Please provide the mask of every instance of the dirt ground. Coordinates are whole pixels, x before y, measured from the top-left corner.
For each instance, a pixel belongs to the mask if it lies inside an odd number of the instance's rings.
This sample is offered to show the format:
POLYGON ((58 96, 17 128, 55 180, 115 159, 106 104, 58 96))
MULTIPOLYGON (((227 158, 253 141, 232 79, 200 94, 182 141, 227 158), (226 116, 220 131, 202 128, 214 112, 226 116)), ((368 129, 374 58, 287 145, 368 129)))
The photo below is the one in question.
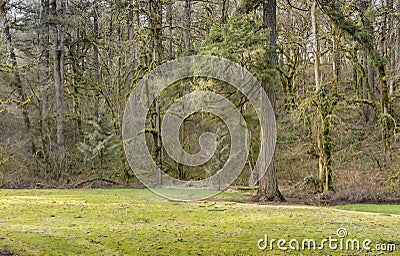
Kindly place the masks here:
POLYGON ((12 252, 7 250, 1 250, 0 248, 0 256, 15 256, 17 255, 12 252))

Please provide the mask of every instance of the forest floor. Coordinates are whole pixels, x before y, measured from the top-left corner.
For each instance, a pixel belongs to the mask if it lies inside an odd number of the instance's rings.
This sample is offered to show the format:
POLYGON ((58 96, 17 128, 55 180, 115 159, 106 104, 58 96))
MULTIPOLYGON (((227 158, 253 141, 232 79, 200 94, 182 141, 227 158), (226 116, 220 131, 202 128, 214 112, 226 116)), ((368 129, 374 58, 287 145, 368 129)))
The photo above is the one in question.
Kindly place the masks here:
POLYGON ((0 255, 11 255, 11 251, 19 255, 265 255, 367 255, 367 250, 346 248, 347 242, 357 239, 362 247, 362 242, 371 240, 369 255, 400 255, 400 205, 378 205, 366 204, 331 206, 314 206, 285 204, 268 204, 240 203, 248 199, 247 195, 227 192, 205 201, 185 202, 164 199, 145 189, 72 189, 70 190, 0 190, 0 255), (300 248, 306 239, 316 241, 317 246, 323 244, 323 239, 336 239, 337 248, 324 244, 324 249, 316 248, 300 248), (276 245, 278 239, 285 239, 287 248, 291 239, 299 241, 299 248, 282 250, 276 245), (257 245, 263 246, 267 236, 269 245, 262 251, 257 245), (270 242, 276 240, 271 251, 270 242), (339 229, 346 236, 340 237, 339 229), (342 249, 340 243, 341 239, 343 243, 342 249), (380 245, 379 252, 376 245, 380 245))

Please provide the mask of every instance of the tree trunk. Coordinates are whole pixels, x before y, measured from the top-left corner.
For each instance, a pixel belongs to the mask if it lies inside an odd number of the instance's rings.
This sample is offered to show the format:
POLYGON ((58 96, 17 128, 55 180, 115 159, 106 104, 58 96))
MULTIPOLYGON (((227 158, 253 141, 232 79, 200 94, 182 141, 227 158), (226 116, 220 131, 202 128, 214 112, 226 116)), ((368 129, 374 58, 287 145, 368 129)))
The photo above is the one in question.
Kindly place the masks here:
POLYGON ((65 18, 65 11, 66 5, 65 0, 61 0, 61 18, 57 13, 57 0, 51 0, 50 4, 52 9, 53 19, 54 17, 53 32, 54 56, 54 75, 55 95, 56 99, 55 99, 57 115, 56 119, 57 121, 57 145, 56 160, 57 166, 55 176, 57 178, 59 178, 64 167, 65 152, 64 139, 64 104, 63 100, 64 76, 64 26, 61 21, 65 18), (59 26, 58 23, 61 23, 59 26))
POLYGON ((320 49, 319 44, 317 27, 316 18, 316 2, 317 1, 313 0, 311 8, 311 19, 312 25, 313 45, 314 65, 314 71, 315 87, 316 91, 318 91, 320 87, 320 49))
POLYGON ((191 5, 190 1, 192 0, 185 0, 185 43, 186 49, 189 49, 191 45, 190 31, 191 27, 191 5))
MULTIPOLYGON (((96 87, 100 87, 99 81, 100 83, 99 62, 99 50, 97 45, 99 42, 99 27, 98 18, 99 20, 98 1, 94 0, 92 5, 93 9, 93 31, 94 35, 93 54, 93 77, 96 87)), ((96 88, 95 92, 94 108, 95 118, 99 118, 98 117, 100 113, 99 107, 100 108, 99 100, 100 98, 100 94, 99 89, 96 88)))
MULTIPOLYGON (((381 79, 380 87, 381 89, 381 109, 383 116, 384 127, 383 128, 383 134, 385 157, 386 160, 388 160, 388 156, 387 154, 390 148, 390 134, 388 121, 386 116, 389 112, 389 92, 386 78, 385 76, 384 81, 381 79)), ((387 31, 388 17, 387 12, 383 13, 381 29, 381 41, 380 39, 381 56, 384 58, 387 54, 387 31)), ((389 7, 388 6, 388 1, 386 0, 383 3, 385 8, 389 7)), ((385 67, 382 63, 382 69, 384 73, 385 67)))
POLYGON ((171 2, 168 4, 167 15, 167 19, 169 35, 170 38, 168 40, 168 56, 171 61, 174 57, 173 50, 173 27, 172 29, 173 23, 173 2, 171 2))
MULTIPOLYGON (((391 73, 389 81, 389 97, 391 98, 394 94, 395 73, 395 69, 396 63, 395 65, 396 56, 395 58, 396 52, 396 36, 397 28, 395 27, 394 20, 391 15, 388 16, 387 25, 388 23, 387 28, 390 34, 389 39, 388 55, 389 61, 389 67, 391 71, 391 73)), ((387 0, 387 9, 390 13, 394 12, 394 1, 392 0, 387 0)))
MULTIPOLYGON (((85 63, 86 59, 80 60, 79 56, 81 51, 81 44, 77 43, 75 47, 69 51, 70 55, 70 59, 73 59, 71 64, 72 68, 72 74, 71 83, 73 94, 73 112, 74 118, 76 122, 74 132, 75 132, 74 136, 75 142, 80 140, 80 137, 82 133, 82 119, 81 96, 79 87, 82 82, 83 73, 85 69, 80 61, 85 63)), ((81 40, 80 28, 78 28, 76 32, 76 38, 78 42, 81 40)))
MULTIPOLYGON (((274 155, 269 166, 261 166, 260 173, 259 188, 255 199, 259 201, 278 201, 282 202, 286 200, 281 193, 279 189, 276 174, 276 164, 275 157, 274 155), (264 174, 264 168, 267 168, 264 174)), ((263 4, 263 26, 266 31, 269 31, 269 47, 274 50, 269 51, 267 58, 268 66, 276 66, 276 56, 275 51, 277 34, 276 33, 276 0, 266 0, 263 4)), ((265 78, 262 81, 262 85, 268 96, 274 110, 275 111, 276 100, 275 93, 275 88, 276 78, 274 74, 268 82, 265 78)), ((262 146, 260 154, 263 154, 263 148, 262 146)), ((262 137, 267 135, 261 134, 262 137)), ((260 140, 263 141, 263 138, 260 140)))
POLYGON ((51 82, 49 68, 50 53, 49 49, 50 45, 50 34, 49 25, 45 22, 49 17, 49 0, 41 0, 41 25, 44 26, 41 31, 42 35, 41 40, 42 55, 41 58, 43 67, 44 77, 44 83, 47 85, 42 89, 41 116, 40 123, 41 131, 42 153, 43 158, 47 163, 49 150, 48 143, 48 136, 47 132, 48 126, 47 117, 50 110, 49 101, 48 89, 51 82))
MULTIPOLYGON (((329 99, 326 86, 321 86, 320 81, 320 50, 319 46, 317 25, 316 16, 317 2, 314 0, 312 3, 311 11, 312 33, 313 35, 314 69, 315 87, 317 95, 317 142, 319 161, 318 159, 319 167, 319 175, 321 188, 321 192, 327 193, 328 191, 332 190, 332 177, 331 154, 331 149, 332 141, 331 137, 330 118, 331 110, 329 104, 329 99)), ((338 71, 334 70, 334 74, 338 71)))
POLYGON ((341 69, 341 54, 339 48, 340 39, 340 35, 338 30, 334 24, 332 26, 332 50, 333 48, 332 57, 332 62, 333 82, 333 95, 336 99, 338 96, 338 89, 340 81, 341 69))
POLYGON ((155 12, 154 11, 155 16, 154 39, 155 42, 154 47, 155 45, 154 59, 156 60, 157 64, 161 64, 162 58, 163 60, 162 45, 162 0, 155 0, 154 4, 155 12))
MULTIPOLYGON (((374 76, 373 67, 371 63, 369 62, 367 54, 364 51, 363 56, 363 66, 365 71, 367 71, 366 77, 365 75, 362 80, 363 88, 363 99, 367 100, 371 103, 375 103, 374 90, 373 92, 374 84, 374 76)), ((374 107, 370 104, 364 104, 363 109, 364 115, 367 123, 372 125, 375 121, 375 112, 374 107)))
POLYGON ((98 13, 98 8, 97 1, 94 1, 93 4, 93 24, 94 40, 93 49, 94 57, 93 55, 94 61, 94 67, 93 65, 94 71, 94 79, 96 83, 98 83, 100 78, 99 75, 99 50, 97 44, 99 41, 99 32, 98 13))
POLYGON ((225 24, 227 20, 228 16, 227 18, 227 12, 229 0, 222 0, 222 4, 221 17, 221 24, 225 24))
MULTIPOLYGON (((161 0, 151 0, 149 4, 150 25, 153 32, 153 44, 154 46, 152 59, 159 65, 162 61, 162 39, 161 35, 162 31, 162 4, 161 0)), ((151 118, 154 118, 153 127, 156 131, 151 134, 153 134, 154 150, 154 157, 156 163, 159 168, 156 173, 156 179, 157 185, 162 185, 162 148, 161 127, 161 123, 160 102, 159 98, 156 98, 152 107, 155 115, 151 118)))

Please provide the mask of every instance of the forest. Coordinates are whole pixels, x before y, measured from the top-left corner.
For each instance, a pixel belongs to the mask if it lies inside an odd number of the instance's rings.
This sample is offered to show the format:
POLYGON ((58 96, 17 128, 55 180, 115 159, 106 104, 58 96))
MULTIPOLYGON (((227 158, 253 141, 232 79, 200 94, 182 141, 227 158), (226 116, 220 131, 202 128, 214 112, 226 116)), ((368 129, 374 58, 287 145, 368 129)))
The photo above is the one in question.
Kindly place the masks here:
POLYGON ((30 255, 400 255, 400 0, 49 0, 0 0, 0 256, 30 255))
POLYGON ((50 188, 135 187, 141 185, 126 159, 122 143, 122 121, 127 100, 141 79, 161 64, 185 56, 218 56, 234 62, 250 71, 258 80, 268 95, 276 116, 277 134, 275 155, 256 186, 249 186, 249 179, 260 150, 260 121, 246 98, 232 86, 210 79, 195 78, 178 82, 162 91, 147 113, 145 134, 147 147, 157 165, 164 173, 181 180, 200 180, 214 175, 224 164, 230 152, 229 130, 220 119, 210 113, 196 113, 186 118, 179 130, 181 147, 193 155, 199 150, 198 138, 204 131, 217 133, 217 152, 208 163, 198 166, 186 166, 173 160, 164 149, 160 121, 177 98, 196 91, 211 91, 225 96, 236 106, 246 121, 249 130, 250 152, 241 174, 232 184, 233 188, 254 191, 254 199, 260 201, 284 201, 288 199, 334 202, 398 202, 400 197, 400 140, 399 136, 400 104, 400 0, 346 0, 342 1, 316 0, 32 0, 0 0, 0 188, 50 188))

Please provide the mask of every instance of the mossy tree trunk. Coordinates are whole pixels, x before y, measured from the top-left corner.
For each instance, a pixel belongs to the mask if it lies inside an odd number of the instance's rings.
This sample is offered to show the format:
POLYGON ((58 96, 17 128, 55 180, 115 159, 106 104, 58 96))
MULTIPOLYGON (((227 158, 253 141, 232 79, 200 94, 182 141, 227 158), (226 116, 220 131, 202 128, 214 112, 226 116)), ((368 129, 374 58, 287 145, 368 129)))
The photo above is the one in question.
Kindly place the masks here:
MULTIPOLYGON (((317 4, 316 0, 313 0, 311 8, 311 16, 313 40, 314 66, 314 74, 316 95, 317 115, 316 121, 317 133, 317 144, 319 160, 319 175, 321 187, 320 186, 321 192, 327 193, 329 191, 333 190, 332 173, 332 145, 331 122, 331 116, 332 112, 330 104, 330 100, 328 94, 327 86, 321 84, 320 71, 320 49, 318 37, 317 22, 316 18, 317 4)), ((336 67, 334 67, 334 73, 337 73, 336 67)), ((338 80, 336 76, 334 80, 338 80)), ((336 84, 338 81, 334 81, 336 84)))
POLYGON ((55 170, 54 177, 59 178, 64 167, 65 154, 64 135, 64 98, 63 94, 64 86, 64 30, 63 19, 65 18, 66 6, 66 0, 60 0, 60 10, 58 7, 57 0, 51 0, 50 4, 54 21, 52 26, 53 38, 54 62, 54 71, 55 101, 57 115, 56 119, 57 123, 57 146, 56 155, 55 159, 57 167, 55 170))
MULTIPOLYGON (((269 166, 261 166, 260 175, 259 188, 256 196, 256 200, 261 201, 276 201, 283 202, 285 199, 279 189, 276 174, 276 161, 274 155, 269 166)), ((269 49, 267 49, 267 53, 266 60, 269 67, 276 68, 276 55, 275 51, 277 34, 276 33, 276 0, 265 0, 263 3, 263 30, 269 32, 269 49)), ((263 78, 261 83, 268 96, 274 110, 275 112, 276 99, 275 92, 276 74, 271 74, 270 80, 263 78)), ((262 137, 260 141, 264 141, 262 137)), ((262 146, 260 150, 264 150, 262 146)))
MULTIPOLYGON (((163 60, 162 43, 162 0, 150 0, 148 3, 148 9, 150 30, 152 31, 152 44, 153 46, 152 59, 156 64, 160 64, 163 60)), ((162 149, 161 126, 160 99, 156 98, 152 106, 152 123, 153 133, 152 131, 153 139, 153 155, 156 163, 159 168, 156 172, 156 179, 157 185, 162 185, 162 149)))

